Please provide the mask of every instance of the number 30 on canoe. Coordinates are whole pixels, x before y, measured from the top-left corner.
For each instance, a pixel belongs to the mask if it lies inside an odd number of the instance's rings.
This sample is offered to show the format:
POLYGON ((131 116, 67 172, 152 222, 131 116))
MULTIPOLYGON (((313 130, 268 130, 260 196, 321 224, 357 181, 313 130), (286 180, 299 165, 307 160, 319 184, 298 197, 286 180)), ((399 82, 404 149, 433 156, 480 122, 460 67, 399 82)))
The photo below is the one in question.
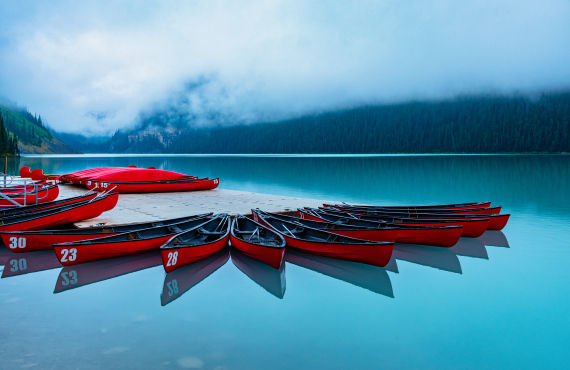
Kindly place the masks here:
POLYGON ((24 237, 10 237, 10 241, 9 246, 10 249, 22 248, 22 249, 26 247, 26 238, 24 237))

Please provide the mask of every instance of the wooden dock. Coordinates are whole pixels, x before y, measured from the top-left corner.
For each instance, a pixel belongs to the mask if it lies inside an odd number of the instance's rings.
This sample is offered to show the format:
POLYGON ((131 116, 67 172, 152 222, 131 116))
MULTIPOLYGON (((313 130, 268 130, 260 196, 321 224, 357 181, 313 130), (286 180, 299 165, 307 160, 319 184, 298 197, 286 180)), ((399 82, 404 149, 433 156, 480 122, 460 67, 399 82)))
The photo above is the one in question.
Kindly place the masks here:
MULTIPOLYGON (((220 188, 213 190, 190 192, 181 192, 134 194, 121 194, 117 205, 113 210, 103 213, 100 217, 75 223, 76 227, 86 227, 101 224, 113 224, 139 222, 180 217, 207 212, 237 214, 245 214, 250 213, 252 208, 259 208, 273 212, 294 210, 301 207, 317 207, 328 201, 320 200, 231 190, 220 188)), ((86 192, 85 188, 79 186, 60 184, 60 194, 58 199, 76 196, 86 192)))

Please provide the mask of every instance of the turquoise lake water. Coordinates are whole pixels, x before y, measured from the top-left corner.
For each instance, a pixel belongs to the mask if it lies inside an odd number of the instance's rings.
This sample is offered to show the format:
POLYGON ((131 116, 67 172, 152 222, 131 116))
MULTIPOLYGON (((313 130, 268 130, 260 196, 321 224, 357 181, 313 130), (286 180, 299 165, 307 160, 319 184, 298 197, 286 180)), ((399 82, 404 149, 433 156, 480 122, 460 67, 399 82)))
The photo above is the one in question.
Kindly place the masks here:
POLYGON ((489 232, 476 239, 464 238, 452 249, 397 245, 393 259, 385 269, 296 253, 288 253, 284 269, 274 270, 245 257, 226 251, 166 276, 156 253, 61 268, 51 251, 16 255, 0 248, 0 264, 4 265, 0 284, 1 324, 4 334, 0 351, 0 368, 133 368, 270 369, 483 368, 507 369, 566 368, 570 338, 570 156, 522 156, 410 156, 342 157, 224 156, 24 157, 9 164, 12 172, 23 164, 50 173, 64 173, 97 166, 149 166, 221 179, 221 188, 352 202, 379 204, 413 204, 491 201, 513 215, 503 232, 489 232))

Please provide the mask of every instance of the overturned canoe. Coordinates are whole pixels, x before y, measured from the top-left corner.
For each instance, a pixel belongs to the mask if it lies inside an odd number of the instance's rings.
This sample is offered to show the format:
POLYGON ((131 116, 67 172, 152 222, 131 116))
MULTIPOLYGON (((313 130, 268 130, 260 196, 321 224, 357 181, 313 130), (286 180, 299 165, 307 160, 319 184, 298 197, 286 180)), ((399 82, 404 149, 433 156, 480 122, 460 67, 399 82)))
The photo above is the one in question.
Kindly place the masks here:
POLYGON ((122 167, 98 167, 79 171, 61 176, 59 180, 78 184, 89 180, 93 180, 103 182, 122 182, 159 181, 176 180, 192 178, 192 176, 180 173, 152 168, 122 167))
POLYGON ((141 193, 164 192, 198 191, 215 189, 219 184, 219 178, 214 179, 192 179, 172 181, 135 182, 104 182, 88 180, 85 184, 86 187, 91 190, 103 191, 108 190, 115 191, 121 193, 141 193))

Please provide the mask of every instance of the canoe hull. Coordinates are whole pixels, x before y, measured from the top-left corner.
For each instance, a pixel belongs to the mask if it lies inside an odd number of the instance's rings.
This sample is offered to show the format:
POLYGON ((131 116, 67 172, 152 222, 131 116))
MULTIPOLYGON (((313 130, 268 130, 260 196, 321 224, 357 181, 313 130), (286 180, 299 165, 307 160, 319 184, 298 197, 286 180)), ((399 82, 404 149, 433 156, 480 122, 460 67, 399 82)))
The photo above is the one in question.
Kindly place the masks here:
POLYGON ((502 215, 493 215, 493 217, 490 217, 489 226, 488 225, 488 230, 502 230, 506 225, 510 217, 510 214, 504 214, 502 215))
POLYGON ((405 226, 439 227, 452 226, 462 226, 462 231, 461 236, 468 237, 472 237, 472 238, 481 236, 487 229, 489 224, 489 219, 483 219, 479 220, 471 220, 448 222, 450 221, 442 222, 434 222, 426 220, 419 220, 400 222, 395 222, 396 225, 405 226))
POLYGON ((398 236, 396 241, 399 243, 428 245, 447 248, 451 247, 457 243, 462 235, 462 230, 460 227, 446 228, 432 228, 427 227, 419 229, 405 229, 405 228, 398 230, 398 236))
POLYGON ((314 242, 292 238, 282 234, 289 246, 310 253, 322 256, 363 263, 376 266, 383 267, 389 262, 392 254, 394 245, 392 244, 373 245, 367 244, 344 244, 340 243, 336 244, 319 242, 314 242))
POLYGON ((153 183, 117 183, 107 182, 87 181, 85 185, 89 190, 98 190, 96 191, 113 189, 119 193, 142 193, 165 192, 176 192, 195 191, 216 189, 219 184, 219 178, 200 181, 191 180, 186 182, 175 182, 153 183))
POLYGON ((398 230, 394 229, 389 229, 385 230, 379 229, 357 230, 330 229, 325 231, 353 238, 371 241, 388 242, 396 242, 398 238, 398 230))
MULTIPOLYGON (((463 230, 462 226, 449 227, 449 223, 441 224, 446 227, 436 226, 427 226, 422 223, 420 228, 406 228, 406 226, 418 226, 416 225, 407 223, 405 224, 393 224, 400 227, 397 232, 396 242, 400 243, 428 245, 447 248, 455 245, 463 234, 463 230)), ((324 218, 318 217, 310 213, 299 210, 300 219, 301 218, 312 220, 329 222, 324 218)), ((383 222, 378 219, 379 224, 383 222)), ((334 216, 338 218, 342 216, 334 216)))
POLYGON ((285 252, 285 248, 269 247, 244 241, 237 238, 232 235, 230 235, 231 246, 235 248, 244 254, 254 259, 269 265, 277 270, 280 267, 284 259, 285 252))
POLYGON ((186 247, 161 249, 161 253, 164 270, 168 273, 173 271, 180 267, 188 265, 205 258, 221 250, 227 245, 229 238, 229 233, 225 237, 214 242, 190 247, 186 247))
MULTIPOLYGON (((21 205, 29 205, 39 203, 44 203, 54 201, 58 197, 59 193, 59 186, 55 186, 44 189, 42 189, 34 193, 20 194, 12 194, 11 199, 12 200, 21 205)), ((16 207, 13 203, 6 199, 0 199, 0 207, 16 207)))
POLYGON ((103 199, 86 203, 64 211, 46 215, 38 218, 20 222, 0 226, 0 232, 5 231, 19 231, 43 229, 47 228, 97 217, 107 210, 113 202, 116 203, 116 199, 107 199, 118 197, 118 194, 113 194, 103 199))

